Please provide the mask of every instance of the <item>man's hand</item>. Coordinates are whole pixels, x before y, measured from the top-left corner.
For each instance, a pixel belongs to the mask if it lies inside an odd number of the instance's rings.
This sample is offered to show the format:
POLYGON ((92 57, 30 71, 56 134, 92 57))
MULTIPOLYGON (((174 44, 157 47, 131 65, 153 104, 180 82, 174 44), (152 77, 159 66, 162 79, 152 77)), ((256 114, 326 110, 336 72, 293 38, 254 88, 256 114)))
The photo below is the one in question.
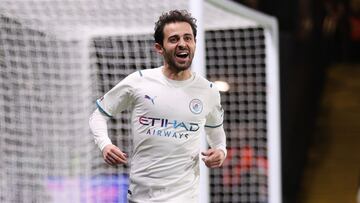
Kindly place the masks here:
POLYGON ((126 164, 127 162, 127 155, 120 150, 119 148, 112 144, 108 144, 110 145, 106 145, 102 152, 103 153, 103 157, 106 163, 107 163, 114 166, 118 164, 126 164))
POLYGON ((221 167, 225 159, 225 153, 220 149, 209 149, 206 151, 200 153, 204 156, 202 159, 207 167, 212 168, 216 168, 221 167))

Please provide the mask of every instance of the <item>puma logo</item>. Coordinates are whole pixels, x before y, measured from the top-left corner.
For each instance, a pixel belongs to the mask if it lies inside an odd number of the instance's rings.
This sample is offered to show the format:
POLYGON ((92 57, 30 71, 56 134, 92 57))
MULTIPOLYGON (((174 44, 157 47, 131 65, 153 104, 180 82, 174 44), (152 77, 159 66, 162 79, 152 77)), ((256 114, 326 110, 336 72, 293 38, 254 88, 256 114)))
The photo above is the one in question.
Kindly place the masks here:
POLYGON ((156 97, 155 95, 152 99, 150 96, 146 95, 145 94, 145 98, 150 100, 153 104, 155 104, 154 101, 154 100, 156 97))

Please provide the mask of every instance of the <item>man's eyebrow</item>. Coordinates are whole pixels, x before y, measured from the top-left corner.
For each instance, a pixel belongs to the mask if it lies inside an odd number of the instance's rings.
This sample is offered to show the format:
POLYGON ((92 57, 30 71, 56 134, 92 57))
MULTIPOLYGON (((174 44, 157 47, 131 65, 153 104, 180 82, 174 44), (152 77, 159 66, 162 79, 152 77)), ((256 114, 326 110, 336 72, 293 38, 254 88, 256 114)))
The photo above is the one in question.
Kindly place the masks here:
MULTIPOLYGON (((190 33, 187 33, 183 34, 183 36, 192 36, 194 35, 190 33)), ((169 36, 169 38, 172 37, 176 36, 179 37, 180 35, 179 34, 176 34, 169 36)))
POLYGON ((174 34, 172 35, 171 35, 167 38, 178 37, 179 37, 179 34, 174 34))

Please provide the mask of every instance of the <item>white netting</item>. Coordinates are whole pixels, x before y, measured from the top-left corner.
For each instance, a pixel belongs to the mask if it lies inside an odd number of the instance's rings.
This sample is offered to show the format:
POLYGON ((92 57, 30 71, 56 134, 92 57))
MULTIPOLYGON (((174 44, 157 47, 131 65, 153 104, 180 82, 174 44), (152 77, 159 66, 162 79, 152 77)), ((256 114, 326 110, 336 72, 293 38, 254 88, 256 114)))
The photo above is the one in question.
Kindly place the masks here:
POLYGON ((228 143, 228 156, 222 169, 211 170, 211 181, 214 185, 211 188, 211 198, 212 202, 257 202, 268 202, 267 195, 267 140, 266 117, 266 90, 265 49, 264 32, 262 28, 249 28, 247 29, 233 29, 218 31, 210 31, 206 32, 207 77, 214 81, 218 80, 227 81, 230 85, 229 91, 222 93, 222 102, 225 113, 224 127, 226 131, 228 143))
MULTIPOLYGON (((130 73, 138 69, 151 68, 161 65, 161 59, 153 50, 153 26, 159 15, 165 11, 172 9, 189 9, 189 1, 180 0, 28 0, 2 0, 0 7, 0 178, 0 202, 125 202, 127 190, 127 167, 121 166, 114 168, 106 165, 93 141, 88 128, 88 117, 95 107, 94 101, 130 73)), ((211 171, 211 202, 267 202, 267 140, 266 117, 265 47, 264 30, 251 19, 246 19, 206 3, 204 6, 206 35, 207 77, 211 80, 223 80, 230 83, 230 91, 222 94, 222 101, 226 113, 224 126, 228 135, 229 155, 224 168, 211 171)), ((109 133, 114 143, 126 151, 130 151, 130 127, 128 111, 109 121, 109 133)))

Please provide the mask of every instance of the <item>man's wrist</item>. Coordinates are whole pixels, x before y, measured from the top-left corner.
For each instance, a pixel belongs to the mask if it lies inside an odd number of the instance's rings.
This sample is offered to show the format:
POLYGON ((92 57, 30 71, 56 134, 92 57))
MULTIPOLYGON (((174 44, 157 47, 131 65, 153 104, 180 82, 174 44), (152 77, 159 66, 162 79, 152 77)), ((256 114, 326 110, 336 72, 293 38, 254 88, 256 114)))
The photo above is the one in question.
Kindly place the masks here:
POLYGON ((110 139, 108 139, 104 140, 101 144, 102 145, 99 145, 100 150, 103 151, 105 147, 112 144, 112 143, 110 139))
POLYGON ((227 155, 227 151, 225 147, 219 147, 216 149, 218 149, 223 152, 224 156, 224 160, 225 159, 227 155))

